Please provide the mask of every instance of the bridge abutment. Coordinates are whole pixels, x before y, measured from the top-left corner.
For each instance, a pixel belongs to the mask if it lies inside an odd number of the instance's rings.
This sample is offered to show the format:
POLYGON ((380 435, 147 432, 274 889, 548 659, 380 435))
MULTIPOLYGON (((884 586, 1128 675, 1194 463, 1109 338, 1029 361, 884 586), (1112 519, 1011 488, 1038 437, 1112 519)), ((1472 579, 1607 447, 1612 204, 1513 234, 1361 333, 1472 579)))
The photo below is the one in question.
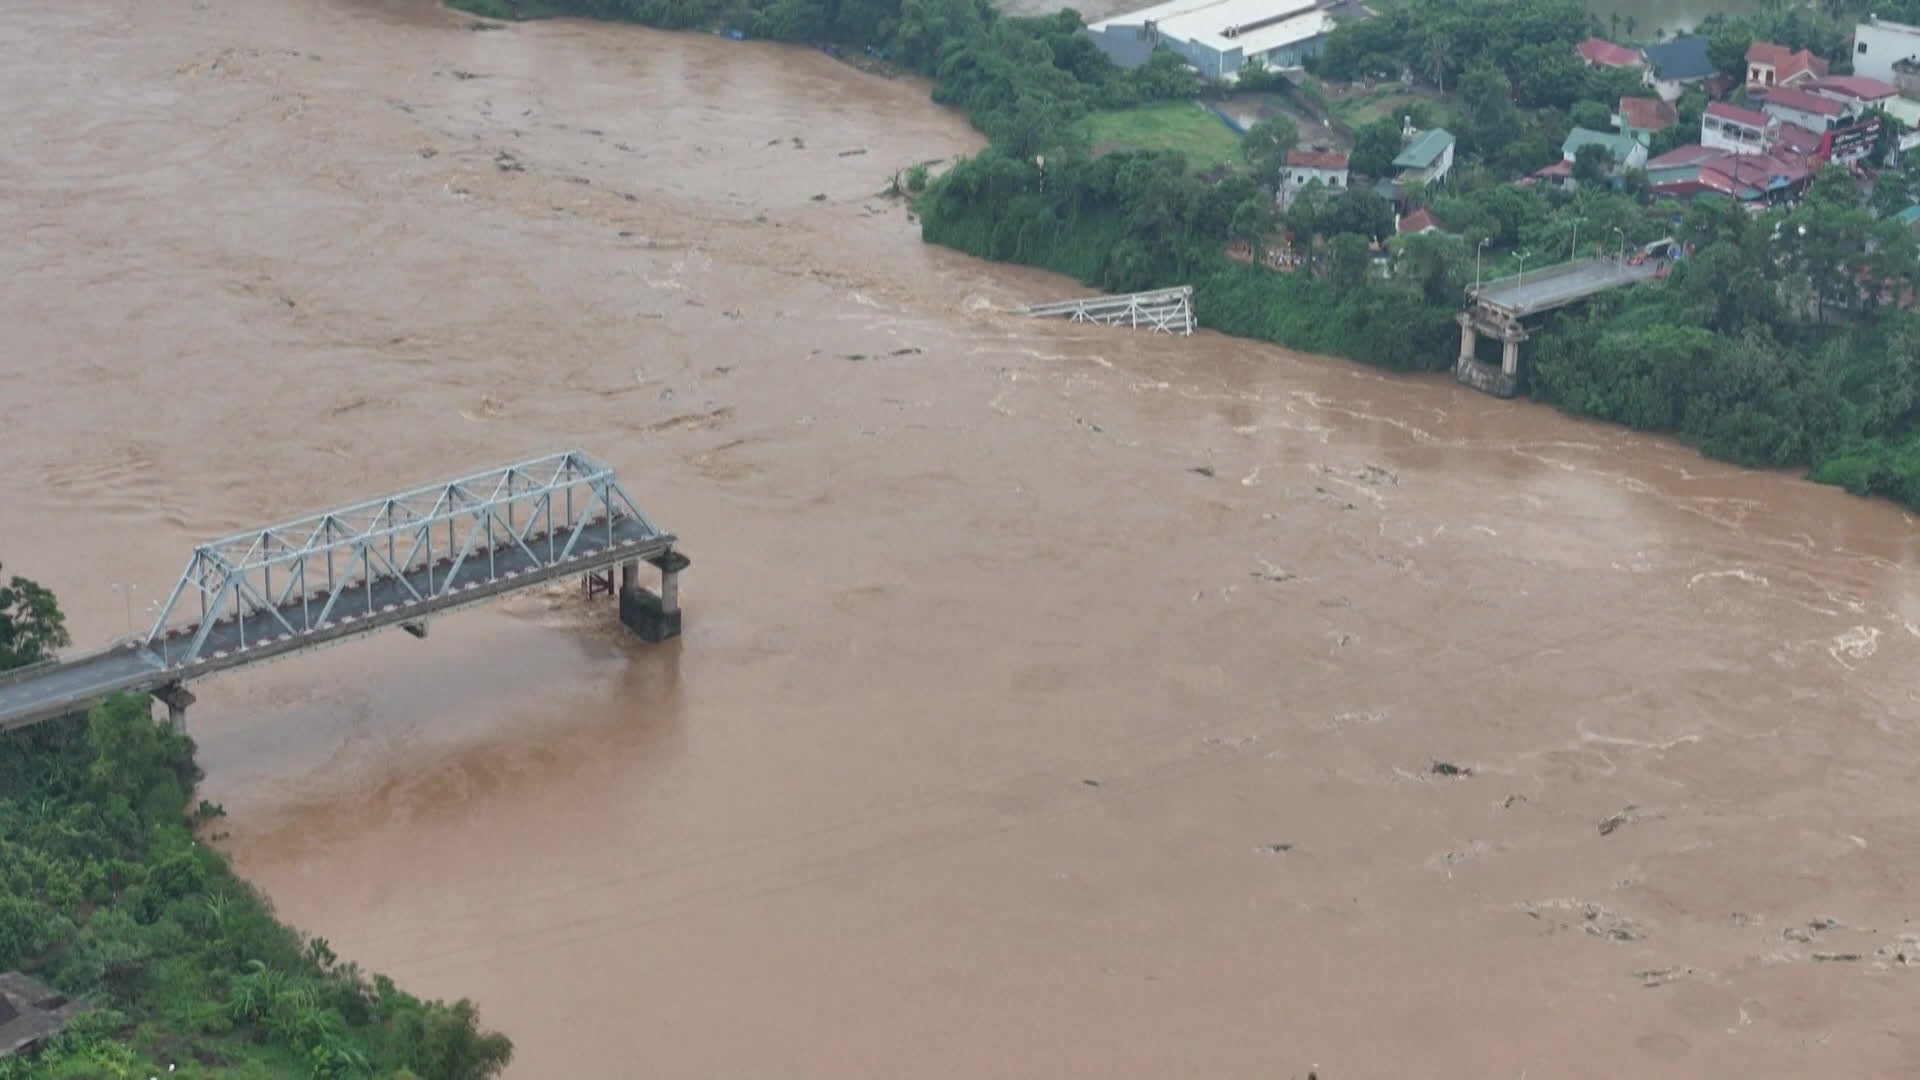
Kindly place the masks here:
POLYGON ((1528 335, 1515 324, 1493 327, 1480 325, 1471 312, 1463 312, 1455 317, 1461 328, 1461 346, 1455 369, 1457 381, 1488 394, 1503 398, 1512 398, 1518 392, 1519 347, 1528 335), (1477 359, 1477 341, 1482 332, 1502 342, 1502 363, 1498 368, 1477 359))
POLYGON ((679 636, 682 629, 682 614, 679 603, 678 575, 690 565, 690 559, 677 551, 670 551, 648 560, 660 571, 661 583, 657 593, 638 585, 638 559, 621 563, 620 616, 621 622, 647 642, 656 643, 679 636))

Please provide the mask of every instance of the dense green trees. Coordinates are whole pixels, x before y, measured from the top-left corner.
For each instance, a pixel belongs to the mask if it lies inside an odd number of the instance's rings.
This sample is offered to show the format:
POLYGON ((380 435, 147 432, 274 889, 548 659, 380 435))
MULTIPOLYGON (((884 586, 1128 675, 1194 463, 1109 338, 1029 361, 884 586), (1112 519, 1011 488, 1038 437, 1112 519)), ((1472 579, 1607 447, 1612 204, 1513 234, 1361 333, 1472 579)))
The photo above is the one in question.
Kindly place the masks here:
POLYGON ((1285 114, 1276 114, 1259 120, 1247 133, 1241 144, 1242 153, 1255 180, 1270 188, 1278 184, 1286 155, 1298 142, 1299 134, 1296 125, 1285 114))
POLYGON ((1399 154, 1402 144, 1402 121, 1399 116, 1381 116, 1355 131, 1354 145, 1350 155, 1350 165, 1353 171, 1367 176, 1382 177, 1392 175, 1392 160, 1399 154))
MULTIPOLYGON (((97 1080, 168 1075, 179 1078, 418 1078, 422 1080, 482 1080, 497 1075, 512 1055, 507 1038, 481 1030, 472 1004, 424 1003, 336 958, 323 940, 307 940, 275 921, 265 900, 233 875, 223 857, 194 840, 194 824, 220 812, 204 802, 191 820, 184 811, 197 776, 189 740, 154 722, 144 696, 121 696, 80 715, 0 735, 0 969, 23 968, 96 1005, 38 1058, 0 1062, 0 1080, 97 1080)), ((64 642, 59 609, 46 589, 15 577, 0 628, 0 669, 37 661, 64 642)))
POLYGON ((16 576, 0 588, 0 671, 35 663, 68 644, 63 616, 51 593, 31 580, 16 576))
POLYGON ((1611 151, 1605 146, 1598 144, 1587 144, 1576 149, 1572 177, 1586 187, 1604 185, 1617 163, 1611 151))
POLYGON ((1915 438, 1920 412, 1920 317, 1896 304, 1920 282, 1912 236, 1905 228, 1867 213, 1843 170, 1828 170, 1798 208, 1757 218, 1732 205, 1697 203, 1686 211, 1678 234, 1698 252, 1678 263, 1667 286, 1610 295, 1571 314, 1536 340, 1530 393, 1571 411, 1692 438, 1709 454, 1749 465, 1814 465, 1817 478, 1920 505, 1920 456, 1915 438))

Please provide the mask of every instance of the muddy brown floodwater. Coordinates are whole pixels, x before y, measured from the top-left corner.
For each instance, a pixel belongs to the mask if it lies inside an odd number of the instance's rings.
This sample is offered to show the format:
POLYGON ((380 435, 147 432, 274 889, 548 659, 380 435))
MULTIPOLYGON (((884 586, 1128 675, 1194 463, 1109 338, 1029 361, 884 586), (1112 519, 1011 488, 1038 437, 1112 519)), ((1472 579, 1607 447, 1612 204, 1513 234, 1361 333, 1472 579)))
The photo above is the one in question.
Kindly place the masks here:
POLYGON ((401 0, 11 0, 0 13, 0 202, 10 234, 0 253, 0 556, 60 592, 83 644, 124 633, 123 582, 138 613, 167 589, 196 539, 575 442, 606 459, 693 556, 683 640, 645 648, 569 587, 443 620, 424 644, 397 634, 206 683, 191 721, 236 860, 289 920, 426 995, 472 996, 520 1048, 513 1077, 1296 1077, 1887 1077, 1920 1076, 1920 897, 1920 597, 1913 523, 1896 509, 1526 405, 1208 334, 1180 340, 1019 319, 1011 306, 1075 291, 1071 283, 922 246, 904 209, 875 196, 895 166, 975 150, 979 138, 914 84, 873 79, 809 51, 561 21, 479 33, 462 17, 401 0))

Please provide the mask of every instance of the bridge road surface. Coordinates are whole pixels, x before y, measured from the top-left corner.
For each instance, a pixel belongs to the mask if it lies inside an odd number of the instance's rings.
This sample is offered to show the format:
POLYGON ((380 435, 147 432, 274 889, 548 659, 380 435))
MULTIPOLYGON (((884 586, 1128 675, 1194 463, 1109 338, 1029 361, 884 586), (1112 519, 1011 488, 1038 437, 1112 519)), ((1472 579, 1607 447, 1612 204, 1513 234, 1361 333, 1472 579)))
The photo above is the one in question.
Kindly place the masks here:
MULTIPOLYGON (((308 617, 317 620, 327 597, 298 599, 277 609, 297 633, 291 634, 265 611, 249 615, 243 626, 230 616, 214 624, 195 663, 165 665, 153 649, 123 645, 0 675, 0 730, 25 726, 81 709, 119 690, 148 691, 240 666, 311 649, 332 641, 400 625, 545 582, 665 553, 677 542, 674 536, 653 531, 640 519, 621 517, 609 528, 604 518, 578 525, 581 535, 570 558, 558 564, 530 556, 517 545, 495 546, 490 569, 486 549, 476 546, 449 587, 443 586, 446 562, 409 571, 404 577, 428 600, 416 602, 393 574, 381 575, 345 588, 327 623, 308 627, 308 617), (430 569, 441 592, 437 595, 425 585, 430 569)), ((171 631, 167 643, 175 653, 185 652, 199 623, 171 631)), ((556 553, 567 545, 572 529, 553 530, 550 549, 556 553)), ((548 547, 548 535, 528 536, 526 546, 539 552, 548 547)))
POLYGON ((1638 266, 1609 259, 1590 260, 1545 268, 1532 274, 1485 284, 1474 295, 1476 300, 1516 316, 1521 317, 1553 309, 1609 289, 1651 278, 1657 273, 1659 260, 1650 258, 1638 266))

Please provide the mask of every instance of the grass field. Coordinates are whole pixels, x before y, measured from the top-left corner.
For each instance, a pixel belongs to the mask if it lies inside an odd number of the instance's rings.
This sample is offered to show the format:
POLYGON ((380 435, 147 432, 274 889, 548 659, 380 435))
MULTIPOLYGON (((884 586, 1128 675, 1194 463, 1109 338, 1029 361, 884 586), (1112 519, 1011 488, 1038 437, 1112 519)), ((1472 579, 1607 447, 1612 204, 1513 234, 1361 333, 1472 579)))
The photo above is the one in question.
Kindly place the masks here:
POLYGON ((1216 115, 1194 102, 1156 104, 1127 109, 1091 113, 1082 123, 1089 142, 1096 148, 1115 148, 1181 151, 1194 169, 1206 169, 1222 163, 1238 163, 1240 138, 1216 115))
POLYGON ((1359 95, 1333 100, 1332 107, 1335 115, 1353 128, 1358 128, 1382 116, 1396 115, 1412 104, 1425 104, 1437 121, 1443 124, 1450 118, 1450 110, 1445 102, 1437 100, 1435 94, 1409 91, 1396 86, 1383 86, 1359 95))

